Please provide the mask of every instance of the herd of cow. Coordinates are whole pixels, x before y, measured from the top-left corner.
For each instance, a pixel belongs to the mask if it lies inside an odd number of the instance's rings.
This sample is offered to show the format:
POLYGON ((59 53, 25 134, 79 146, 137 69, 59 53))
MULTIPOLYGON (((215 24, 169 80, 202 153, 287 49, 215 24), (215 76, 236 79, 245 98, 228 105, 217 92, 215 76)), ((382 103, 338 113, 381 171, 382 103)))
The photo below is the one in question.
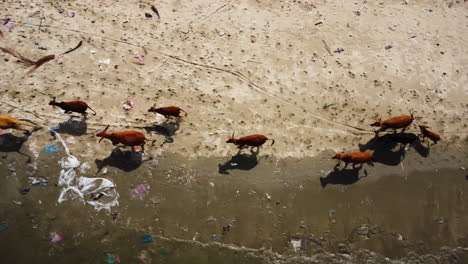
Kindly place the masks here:
MULTIPOLYGON (((133 148, 140 145, 143 153, 145 144, 149 141, 153 143, 157 140, 148 140, 143 133, 134 130, 110 133, 107 132, 109 126, 95 135, 100 138, 99 143, 105 138, 109 139, 114 145, 122 144, 133 148)), ((393 129, 396 134, 396 129, 402 129, 402 133, 414 120, 413 113, 409 116, 405 115, 395 117, 382 121, 380 120, 370 125, 380 127, 375 133, 377 134, 388 129, 393 129)), ((243 148, 250 147, 259 149, 266 141, 271 140, 273 145, 275 141, 263 135, 258 134, 246 136, 239 138, 234 138, 234 132, 231 137, 226 142, 236 144, 240 152, 243 148)), ((363 164, 374 160, 373 154, 368 152, 354 152, 356 153, 345 154, 343 153, 337 154, 331 159, 337 159, 339 165, 341 161, 345 163, 345 169, 350 162, 354 168, 356 164, 363 164)), ((96 114, 96 112, 86 103, 81 101, 59 102, 54 99, 48 103, 54 107, 59 107, 67 113, 79 113, 86 117, 88 108, 96 114)), ((30 134, 30 131, 22 126, 38 127, 35 125, 14 118, 6 115, 0 115, 0 129, 12 129, 23 130, 30 134)), ((181 112, 184 112, 186 117, 187 112, 176 106, 162 107, 158 108, 154 105, 147 111, 160 114, 168 119, 172 117, 177 118, 179 121, 181 117, 181 112)), ((440 140, 440 136, 437 134, 428 130, 428 126, 419 125, 421 133, 419 136, 424 141, 427 137, 435 144, 440 140)))

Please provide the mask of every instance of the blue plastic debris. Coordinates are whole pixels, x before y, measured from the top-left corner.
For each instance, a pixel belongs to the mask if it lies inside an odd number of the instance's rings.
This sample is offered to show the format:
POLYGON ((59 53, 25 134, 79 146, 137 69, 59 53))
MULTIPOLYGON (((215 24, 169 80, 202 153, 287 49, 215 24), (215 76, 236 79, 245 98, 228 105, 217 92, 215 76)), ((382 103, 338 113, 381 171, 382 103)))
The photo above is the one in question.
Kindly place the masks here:
POLYGON ((212 237, 211 237, 213 241, 220 243, 221 242, 218 238, 216 234, 212 234, 212 237))
POLYGON ((0 221, 0 232, 2 232, 8 229, 8 222, 6 221, 0 221))
POLYGON ((55 143, 44 147, 44 150, 49 153, 52 153, 57 152, 56 144, 55 143))
POLYGON ((153 239, 152 235, 148 234, 143 234, 141 238, 142 243, 149 243, 153 241, 153 239))

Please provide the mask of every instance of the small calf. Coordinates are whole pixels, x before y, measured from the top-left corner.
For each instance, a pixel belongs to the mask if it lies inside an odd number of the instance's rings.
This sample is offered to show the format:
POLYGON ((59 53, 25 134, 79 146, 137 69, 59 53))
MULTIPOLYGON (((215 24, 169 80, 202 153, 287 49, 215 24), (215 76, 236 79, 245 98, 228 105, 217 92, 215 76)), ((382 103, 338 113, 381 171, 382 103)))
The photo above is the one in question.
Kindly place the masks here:
POLYGON ((418 135, 421 137, 422 137, 422 141, 426 141, 425 140, 426 137, 433 141, 435 145, 438 141, 442 139, 441 138, 440 135, 437 134, 428 130, 427 131, 428 126, 423 125, 419 125, 419 127, 421 132, 422 133, 418 135))
POLYGON ((88 115, 87 114, 86 112, 88 108, 94 112, 94 116, 96 113, 92 108, 88 106, 88 104, 82 101, 56 102, 56 97, 54 97, 52 101, 49 102, 49 105, 52 105, 53 107, 57 106, 64 110, 66 114, 73 112, 79 113, 83 115, 84 116, 88 115))
POLYGON ((172 116, 172 117, 181 118, 180 113, 183 112, 185 113, 185 116, 187 116, 187 112, 176 106, 170 106, 157 108, 155 103, 148 111, 149 112, 153 112, 158 113, 162 115, 167 119, 172 116))
POLYGON ((346 154, 340 153, 342 154, 337 154, 331 159, 336 159, 340 162, 334 167, 339 167, 341 161, 345 162, 345 168, 347 167, 349 163, 352 163, 354 169, 356 164, 361 164, 361 167, 363 163, 371 162, 374 158, 373 154, 368 152, 356 152, 354 153, 346 154))
POLYGON ((130 146, 132 147, 137 146, 141 146, 142 150, 143 153, 144 151, 144 147, 147 141, 151 141, 153 146, 156 141, 157 140, 150 140, 146 139, 144 134, 140 132, 136 131, 127 131, 111 133, 107 133, 109 126, 107 126, 104 130, 96 134, 97 137, 101 137, 100 141, 99 139, 99 143, 105 138, 111 140, 113 145, 117 145, 117 144, 121 143, 126 146, 130 146))
POLYGON ((13 129, 25 131, 29 133, 31 132, 29 130, 22 127, 23 126, 28 126, 37 128, 35 125, 19 120, 7 115, 0 115, 0 129, 13 129))
POLYGON ((244 148, 245 147, 252 147, 252 149, 256 146, 258 151, 259 147, 263 145, 267 140, 271 140, 272 142, 271 146, 275 143, 274 139, 269 139, 266 136, 258 134, 251 135, 239 138, 238 139, 234 138, 234 133, 233 133, 230 139, 227 140, 226 143, 232 143, 236 145, 237 145, 240 150, 244 148))
POLYGON ((402 132, 412 123, 414 119, 413 114, 410 116, 405 115, 393 117, 389 119, 382 121, 380 120, 371 124, 371 126, 376 126, 381 128, 375 132, 378 133, 390 128, 394 130, 395 134, 397 129, 402 128, 402 132))

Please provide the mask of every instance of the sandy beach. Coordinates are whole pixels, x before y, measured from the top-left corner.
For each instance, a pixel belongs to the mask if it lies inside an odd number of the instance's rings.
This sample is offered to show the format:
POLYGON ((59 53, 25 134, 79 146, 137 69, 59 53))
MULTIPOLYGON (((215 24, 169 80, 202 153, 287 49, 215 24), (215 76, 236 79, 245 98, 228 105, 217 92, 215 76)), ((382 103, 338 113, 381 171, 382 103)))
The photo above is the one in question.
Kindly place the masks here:
POLYGON ((7 229, 1 232, 6 263, 24 263, 36 258, 42 263, 103 263, 106 253, 119 254, 123 263, 277 263, 363 263, 417 263, 433 256, 443 263, 462 263, 468 260, 468 214, 466 205, 468 156, 468 4, 463 1, 207 1, 8 1, 2 2, 0 47, 14 49, 26 57, 35 60, 47 55, 58 55, 83 42, 78 49, 46 63, 31 73, 10 54, 0 51, 0 113, 32 122, 42 128, 26 136, 21 131, 3 130, 0 136, 1 203, 0 220, 7 222, 7 229), (427 125, 443 138, 435 145, 418 141, 406 145, 384 142, 375 137, 373 121, 414 113, 415 120, 405 132, 415 135, 420 134, 417 125, 427 125), (111 132, 137 130, 158 141, 156 145, 147 144, 144 155, 131 152, 130 148, 115 148, 108 139, 98 144, 96 133, 108 126, 111 132), (365 164, 362 169, 335 170, 334 153, 342 152, 371 151, 377 159, 373 167, 365 164), (258 154, 238 154, 235 146, 225 142, 234 132, 236 137, 262 133, 275 141, 275 145, 265 144, 258 154), (85 119, 76 114, 66 114, 48 104, 54 95, 60 101, 83 100, 98 113, 85 119), (161 106, 177 105, 189 113, 179 123, 147 111, 152 105, 161 106), (20 247, 21 243, 39 248, 38 253, 27 255, 20 247), (50 243, 50 232, 60 232, 64 242, 50 243), (154 241, 142 244, 139 240, 143 233, 152 235, 154 241), (143 195, 140 199, 133 196, 138 185, 143 195), (122 108, 129 99, 133 104, 131 111, 122 108), (154 4, 160 17, 151 8, 154 4), (229 225, 232 231, 222 230, 229 225))

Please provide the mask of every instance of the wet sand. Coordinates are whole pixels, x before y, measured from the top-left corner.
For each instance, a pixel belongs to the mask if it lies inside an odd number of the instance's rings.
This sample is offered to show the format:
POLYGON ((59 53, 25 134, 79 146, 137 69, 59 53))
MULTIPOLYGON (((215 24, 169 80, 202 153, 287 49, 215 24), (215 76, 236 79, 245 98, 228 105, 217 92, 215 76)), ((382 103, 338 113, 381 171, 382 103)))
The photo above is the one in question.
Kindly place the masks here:
POLYGON ((163 155, 134 166, 128 164, 130 152, 114 156, 104 176, 95 164, 82 175, 92 177, 103 176, 114 182, 119 193, 119 206, 96 212, 92 206, 76 200, 57 204, 61 188, 55 186, 59 172, 57 164, 64 152, 63 148, 52 154, 43 151, 39 154, 38 169, 33 176, 48 179, 48 186, 33 185, 27 194, 19 194, 28 184, 24 162, 28 159, 15 153, 4 155, 1 160, 2 212, 0 218, 8 222, 9 228, 1 233, 4 252, 2 259, 9 261, 20 258, 19 264, 40 258, 39 264, 49 261, 76 263, 102 263, 106 253, 118 254, 125 263, 144 263, 137 257, 142 254, 154 260, 146 263, 211 263, 215 261, 227 263, 270 263, 275 260, 285 263, 334 263, 349 256, 355 263, 374 259, 372 263, 381 263, 386 259, 403 259, 412 264, 411 254, 445 257, 455 254, 461 260, 457 262, 446 261, 440 263, 462 263, 468 256, 460 247, 468 248, 468 215, 466 203, 467 186, 466 171, 460 168, 468 159, 468 151, 443 166, 432 157, 440 152, 434 147, 429 157, 423 157, 413 148, 407 149, 403 165, 391 166, 379 163, 359 169, 334 170, 335 162, 329 159, 332 152, 325 152, 316 158, 300 159, 278 159, 261 153, 257 156, 248 153, 232 158, 210 158, 191 160, 175 155, 163 155), (131 191, 138 184, 150 184, 150 190, 141 200, 132 198, 131 191), (50 232, 59 232, 66 239, 58 245, 50 243, 50 232), (155 241, 143 245, 140 236, 145 233, 153 235, 155 241), (133 169, 123 173, 123 162, 133 169), (29 254, 24 254, 24 247, 35 249, 29 254), (222 230, 230 224, 229 232, 222 230), (370 252, 377 252, 377 260, 370 252), (213 241, 214 233, 219 241, 213 241))

